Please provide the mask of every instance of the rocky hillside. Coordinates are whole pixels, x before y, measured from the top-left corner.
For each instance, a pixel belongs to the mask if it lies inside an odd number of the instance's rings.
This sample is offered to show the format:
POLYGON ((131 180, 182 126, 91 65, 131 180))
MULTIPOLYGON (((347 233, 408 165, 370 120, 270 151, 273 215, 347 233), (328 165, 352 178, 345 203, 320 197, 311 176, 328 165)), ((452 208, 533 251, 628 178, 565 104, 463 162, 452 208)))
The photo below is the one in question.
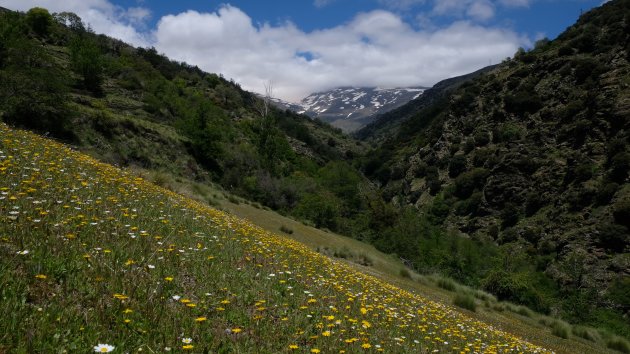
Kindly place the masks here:
POLYGON ((398 132, 402 123, 411 118, 420 111, 425 108, 434 104, 441 99, 445 99, 453 90, 459 87, 466 82, 473 79, 494 69, 497 65, 493 65, 481 69, 472 73, 440 81, 431 88, 425 90, 421 95, 417 96, 408 103, 398 108, 390 110, 373 117, 373 121, 352 134, 357 138, 374 142, 381 142, 396 135, 398 132))
MULTIPOLYGON (((535 308, 574 320, 596 324, 606 323, 629 336, 630 294, 630 188, 628 177, 630 161, 630 0, 611 1, 583 16, 554 41, 540 40, 531 51, 522 51, 490 72, 467 82, 446 97, 409 113, 396 135, 372 152, 364 163, 364 171, 382 185, 386 199, 402 207, 412 205, 436 225, 475 243, 494 244, 510 255, 478 279, 465 272, 471 265, 452 266, 454 275, 461 274, 502 298, 529 304, 535 308)), ((429 255, 418 238, 391 237, 379 244, 382 249, 395 250, 421 265, 429 255)), ((471 258, 463 263, 475 264, 471 258)))
POLYGON ((397 88, 388 89, 382 88, 364 88, 344 87, 311 94, 305 98, 298 104, 293 104, 280 101, 275 102, 280 106, 324 121, 347 132, 353 132, 372 122, 377 115, 393 110, 419 97, 427 89, 423 87, 397 88))

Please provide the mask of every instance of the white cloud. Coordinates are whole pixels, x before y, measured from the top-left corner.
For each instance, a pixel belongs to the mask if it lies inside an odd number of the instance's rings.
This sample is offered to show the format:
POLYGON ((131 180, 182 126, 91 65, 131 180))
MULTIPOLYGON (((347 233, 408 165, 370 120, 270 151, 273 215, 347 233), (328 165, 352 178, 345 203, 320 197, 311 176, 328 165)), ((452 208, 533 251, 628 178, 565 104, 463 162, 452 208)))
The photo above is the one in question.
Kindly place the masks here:
POLYGON ((495 4, 489 0, 435 0, 432 11, 433 15, 467 18, 482 22, 491 19, 495 14, 495 4))
MULTIPOLYGON (((145 7, 125 8, 113 5, 108 0, 5 0, 1 6, 25 11, 34 6, 46 7, 52 12, 71 11, 76 13, 96 31, 118 38, 138 46, 153 46, 173 59, 196 65, 209 72, 219 73, 240 83, 245 89, 258 92, 263 91, 265 82, 273 80, 276 96, 295 101, 313 92, 340 86, 370 86, 393 87, 420 85, 430 86, 442 79, 468 73, 512 55, 519 46, 527 46, 527 40, 508 30, 486 27, 467 21, 457 21, 446 27, 435 27, 427 17, 417 18, 426 25, 420 29, 405 22, 400 15, 381 10, 358 14, 349 22, 335 27, 309 32, 302 31, 292 23, 255 25, 250 17, 238 8, 226 5, 211 13, 191 11, 161 17, 155 29, 146 29, 146 20, 151 14, 145 7)), ((489 0, 441 0, 439 11, 460 11, 462 18, 473 18, 481 21, 494 15, 489 0)), ((398 2, 400 6, 424 0, 382 0, 398 2)))
POLYGON ((466 12, 467 16, 479 21, 484 21, 488 20, 494 16, 495 12, 493 4, 487 0, 481 0, 471 3, 466 12))
POLYGON ((338 86, 390 86, 431 85, 442 79, 469 72, 512 55, 525 41, 510 31, 479 26, 465 21, 456 22, 445 28, 430 30, 416 30, 392 12, 379 10, 357 15, 351 22, 336 27, 305 33, 292 24, 254 26, 249 16, 236 7, 224 6, 214 13, 201 13, 193 11, 162 17, 154 34, 157 49, 170 57, 199 66, 207 71, 220 73, 239 82, 246 89, 261 92, 264 82, 273 80, 276 95, 284 99, 297 100, 312 92, 338 86))
POLYGON ((94 31, 98 33, 104 33, 108 35, 138 46, 146 46, 150 43, 147 35, 140 32, 135 27, 150 16, 150 12, 147 8, 138 7, 126 9, 112 4, 106 0, 67 0, 63 1, 53 0, 2 0, 2 6, 14 10, 26 11, 33 7, 42 7, 47 9, 51 12, 61 12, 66 11, 73 12, 80 16, 85 23, 89 24, 94 31))

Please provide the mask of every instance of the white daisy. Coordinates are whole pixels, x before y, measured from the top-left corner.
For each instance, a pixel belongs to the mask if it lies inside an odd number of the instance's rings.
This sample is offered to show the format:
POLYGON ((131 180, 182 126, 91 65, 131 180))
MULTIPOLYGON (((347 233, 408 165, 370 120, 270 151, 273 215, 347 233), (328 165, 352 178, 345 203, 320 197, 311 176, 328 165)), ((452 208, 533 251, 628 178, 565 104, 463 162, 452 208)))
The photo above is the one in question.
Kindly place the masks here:
POLYGON ((99 344, 93 347, 94 351, 94 352, 101 353, 107 353, 112 352, 115 348, 114 346, 107 344, 100 344, 99 342, 99 344))

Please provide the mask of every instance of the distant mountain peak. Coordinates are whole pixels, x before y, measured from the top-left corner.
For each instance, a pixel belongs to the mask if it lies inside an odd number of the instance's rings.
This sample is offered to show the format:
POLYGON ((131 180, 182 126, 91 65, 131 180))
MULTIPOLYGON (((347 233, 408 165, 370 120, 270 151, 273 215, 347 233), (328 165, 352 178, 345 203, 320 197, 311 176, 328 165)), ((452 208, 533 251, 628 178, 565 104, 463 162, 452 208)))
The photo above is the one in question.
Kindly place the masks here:
POLYGON ((397 108, 420 96, 427 87, 416 86, 418 87, 389 88, 379 87, 340 87, 325 91, 314 93, 304 98, 299 104, 286 102, 278 99, 273 100, 275 104, 283 108, 292 110, 327 122, 347 132, 353 132, 372 122, 378 115, 397 108))

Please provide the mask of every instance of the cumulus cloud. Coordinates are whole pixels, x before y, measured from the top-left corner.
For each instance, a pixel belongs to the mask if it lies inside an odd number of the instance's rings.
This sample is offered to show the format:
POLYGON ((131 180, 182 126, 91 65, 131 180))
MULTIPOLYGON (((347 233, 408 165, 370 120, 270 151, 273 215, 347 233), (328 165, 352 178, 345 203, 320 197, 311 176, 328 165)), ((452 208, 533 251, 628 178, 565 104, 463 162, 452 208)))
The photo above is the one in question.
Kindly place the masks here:
POLYGON ((53 0, 4 0, 1 5, 12 10, 26 11, 34 7, 42 7, 47 9, 52 12, 61 12, 65 11, 74 12, 97 33, 104 33, 108 35, 138 46, 148 46, 150 42, 148 36, 144 33, 140 32, 136 27, 143 24, 150 16, 150 11, 142 7, 123 8, 112 4, 106 0, 67 0, 63 1, 53 0))
MULTIPOLYGON (((445 27, 430 26, 430 20, 425 18, 427 26, 410 25, 398 14, 382 9, 356 15, 350 22, 334 27, 305 33, 290 21, 276 25, 254 24, 251 18, 237 7, 224 5, 215 12, 204 13, 192 11, 163 16, 154 28, 146 28, 146 21, 152 13, 142 6, 128 8, 112 5, 108 0, 5 0, 2 6, 23 11, 35 6, 47 7, 52 12, 71 11, 76 13, 96 31, 121 39, 137 46, 154 46, 170 58, 196 65, 209 72, 219 73, 240 83, 245 89, 258 92, 264 91, 264 82, 273 81, 276 97, 296 101, 313 92, 340 86, 367 86, 396 87, 422 85, 430 86, 443 79, 467 73, 512 55, 519 46, 526 46, 528 41, 509 30, 485 27, 467 20, 471 18, 482 20, 493 16, 491 0, 435 0, 443 6, 436 11, 461 11, 463 18, 445 27)), ((400 8, 423 0, 382 0, 400 8)), ((322 3, 335 0, 318 0, 322 3)))
POLYGON ((246 89, 261 92, 264 82, 273 80, 276 96, 295 101, 314 91, 340 86, 373 86, 394 87, 418 85, 430 86, 442 79, 470 72, 512 55, 525 40, 509 30, 487 28, 465 21, 456 22, 447 27, 430 30, 417 30, 406 23, 397 15, 387 11, 379 10, 360 14, 348 23, 332 28, 305 33, 289 22, 276 26, 265 24, 255 27, 250 17, 239 9, 228 5, 213 13, 202 13, 191 11, 163 17, 158 24, 154 36, 157 49, 170 57, 199 66, 207 71, 222 73, 238 82, 246 89))

